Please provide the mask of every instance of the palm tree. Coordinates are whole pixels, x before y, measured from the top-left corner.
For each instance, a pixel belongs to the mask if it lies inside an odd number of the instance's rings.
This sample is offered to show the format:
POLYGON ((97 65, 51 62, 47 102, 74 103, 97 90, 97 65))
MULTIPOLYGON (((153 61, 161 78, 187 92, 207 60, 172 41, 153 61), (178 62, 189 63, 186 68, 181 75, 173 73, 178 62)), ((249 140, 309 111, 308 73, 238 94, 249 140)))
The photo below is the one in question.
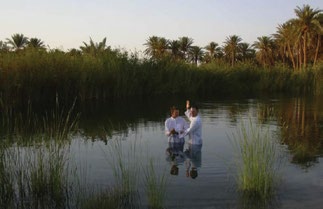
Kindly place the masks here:
POLYGON ((221 49, 218 44, 219 43, 214 42, 210 42, 207 46, 205 46, 206 51, 207 49, 207 55, 206 53, 207 58, 207 62, 214 60, 214 58, 216 58, 219 53, 219 52, 221 49))
POLYGON ((253 45, 258 51, 256 53, 257 58, 260 63, 263 64, 264 67, 273 65, 274 63, 274 47, 275 49, 274 41, 273 39, 267 36, 263 36, 256 39, 259 41, 255 41, 253 45))
POLYGON ((225 57, 226 55, 231 62, 231 64, 233 67, 236 61, 237 56, 239 52, 239 45, 242 40, 239 36, 235 35, 234 35, 227 37, 224 43, 225 45, 224 47, 225 57))
POLYGON ((0 52, 5 52, 9 51, 9 48, 6 42, 0 41, 0 52))
POLYGON ((80 47, 80 48, 83 54, 89 54, 95 56, 102 53, 106 51, 110 51, 110 46, 107 47, 106 44, 106 36, 101 42, 95 43, 93 41, 91 37, 90 39, 90 43, 88 44, 85 42, 82 43, 85 45, 80 47))
POLYGON ((193 43, 193 39, 188 37, 180 37, 179 39, 180 45, 180 49, 182 53, 184 61, 185 60, 187 59, 187 54, 189 49, 193 43))
POLYGON ((286 23, 282 24, 280 24, 277 28, 277 32, 273 35, 275 38, 276 44, 279 48, 280 53, 283 59, 283 61, 285 57, 289 58, 292 63, 293 69, 296 70, 297 68, 295 58, 296 60, 295 55, 297 55, 298 51, 296 46, 297 46, 298 35, 297 34, 296 28, 292 21, 287 21, 286 23))
POLYGON ((155 36, 150 36, 152 37, 149 37, 145 44, 143 44, 147 47, 146 48, 144 52, 147 55, 153 57, 151 58, 156 58, 157 56, 157 49, 159 37, 155 36))
POLYGON ((321 45, 323 38, 323 13, 320 13, 318 16, 318 20, 321 26, 321 30, 318 31, 317 38, 317 45, 315 51, 314 60, 313 64, 315 67, 316 61, 317 61, 320 50, 321 50, 322 53, 323 50, 321 49, 323 49, 321 45))
POLYGON ((170 42, 166 39, 162 37, 160 37, 158 42, 157 49, 158 54, 158 58, 162 58, 168 55, 169 43, 170 42))
POLYGON ((255 51, 249 43, 247 43, 243 42, 245 43, 240 43, 239 46, 239 59, 243 61, 253 59, 255 56, 255 51))
POLYGON ((68 53, 69 55, 74 56, 80 56, 82 53, 80 50, 73 48, 69 50, 68 53))
POLYGON ((303 60, 303 65, 305 69, 307 62, 307 51, 309 47, 309 43, 312 38, 313 38, 313 34, 317 35, 318 30, 319 32, 321 31, 321 27, 320 23, 318 19, 318 15, 320 14, 321 10, 316 9, 314 10, 308 5, 304 5, 301 9, 299 6, 294 10, 298 18, 293 20, 294 21, 298 28, 300 34, 300 39, 299 39, 302 44, 303 60))
POLYGON ((171 40, 173 41, 169 41, 169 47, 171 54, 171 55, 174 60, 178 60, 180 59, 182 55, 180 49, 180 42, 177 40, 171 40))
POLYGON ((12 49, 17 50, 24 48, 28 43, 28 38, 23 35, 24 34, 17 34, 19 33, 12 35, 10 40, 9 38, 6 39, 9 45, 10 44, 12 47, 12 49))
POLYGON ((37 38, 30 38, 28 42, 28 47, 30 47, 40 49, 44 49, 45 47, 45 46, 42 40, 37 38))
POLYGON ((168 42, 165 38, 161 37, 153 36, 151 38, 150 36, 144 45, 148 48, 145 49, 144 53, 154 59, 159 59, 163 57, 167 54, 167 49, 169 48, 168 43, 168 42))
POLYGON ((195 46, 191 46, 188 52, 188 54, 190 61, 191 61, 197 65, 198 63, 198 61, 202 61, 204 54, 203 49, 201 47, 195 46))

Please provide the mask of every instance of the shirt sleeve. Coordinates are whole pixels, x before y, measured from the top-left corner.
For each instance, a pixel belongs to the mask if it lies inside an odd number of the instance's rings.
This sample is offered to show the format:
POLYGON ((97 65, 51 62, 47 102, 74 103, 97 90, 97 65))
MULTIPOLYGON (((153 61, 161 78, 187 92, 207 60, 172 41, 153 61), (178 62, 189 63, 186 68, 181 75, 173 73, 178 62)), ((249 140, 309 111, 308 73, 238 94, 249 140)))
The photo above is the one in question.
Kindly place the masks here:
POLYGON ((170 136, 169 124, 169 120, 166 120, 165 123, 165 134, 166 136, 170 136))
POLYGON ((194 131, 198 128, 198 121, 196 117, 195 119, 191 119, 191 121, 190 125, 188 129, 186 129, 185 134, 186 135, 194 131))
POLYGON ((187 121, 183 120, 184 126, 183 124, 184 130, 184 131, 188 129, 189 127, 189 123, 187 121))
POLYGON ((190 120, 191 120, 191 113, 190 109, 187 109, 185 112, 186 117, 190 120))

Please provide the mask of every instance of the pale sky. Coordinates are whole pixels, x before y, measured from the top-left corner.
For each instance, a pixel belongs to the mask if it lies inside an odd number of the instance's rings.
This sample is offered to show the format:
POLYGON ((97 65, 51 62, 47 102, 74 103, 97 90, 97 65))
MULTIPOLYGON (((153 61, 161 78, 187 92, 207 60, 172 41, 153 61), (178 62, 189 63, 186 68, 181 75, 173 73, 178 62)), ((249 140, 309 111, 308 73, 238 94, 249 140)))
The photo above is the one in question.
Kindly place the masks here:
POLYGON ((323 0, 193 0, 75 0, 0 0, 0 40, 4 41, 16 33, 21 33, 30 38, 34 37, 39 38, 52 48, 59 48, 65 50, 82 46, 84 41, 88 43, 90 38, 95 42, 101 42, 105 36, 108 44, 113 48, 123 48, 129 51, 146 49, 143 45, 150 36, 158 36, 173 40, 186 35, 194 40, 193 44, 202 47, 213 41, 222 46, 227 36, 236 35, 241 37, 243 42, 252 44, 258 37, 275 33, 278 25, 290 19, 295 17, 294 9, 298 6, 302 7, 304 4, 308 4, 314 9, 323 9, 323 0))

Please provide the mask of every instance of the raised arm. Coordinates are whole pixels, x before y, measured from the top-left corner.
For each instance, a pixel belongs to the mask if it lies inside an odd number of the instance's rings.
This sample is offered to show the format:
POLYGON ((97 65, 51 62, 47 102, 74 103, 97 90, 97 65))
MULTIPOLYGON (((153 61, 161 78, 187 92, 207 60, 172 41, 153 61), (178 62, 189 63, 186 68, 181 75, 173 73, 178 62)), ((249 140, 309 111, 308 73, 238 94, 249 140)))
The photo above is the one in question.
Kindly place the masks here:
POLYGON ((190 106, 190 102, 188 99, 186 102, 186 109, 185 114, 188 119, 191 120, 191 115, 190 106))

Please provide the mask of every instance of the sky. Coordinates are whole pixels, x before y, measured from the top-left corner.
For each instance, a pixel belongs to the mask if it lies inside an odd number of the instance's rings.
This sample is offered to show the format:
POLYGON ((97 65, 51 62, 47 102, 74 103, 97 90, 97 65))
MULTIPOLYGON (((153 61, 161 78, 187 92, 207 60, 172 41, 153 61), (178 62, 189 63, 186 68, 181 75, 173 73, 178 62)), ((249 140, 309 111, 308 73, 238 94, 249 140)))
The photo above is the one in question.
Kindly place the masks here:
POLYGON ((128 51, 141 51, 145 49, 144 44, 150 36, 158 36, 173 40, 186 35, 194 40, 193 44, 202 47, 213 41, 221 46, 228 36, 237 35, 245 42, 252 44, 261 36, 268 36, 276 32, 277 26, 296 16, 294 10, 297 6, 301 7, 306 4, 310 5, 313 9, 323 9, 323 0, 193 0, 0 0, 0 41, 4 41, 16 33, 22 34, 30 38, 39 38, 52 49, 58 48, 66 51, 73 48, 78 48, 84 44, 83 42, 89 43, 90 37, 95 42, 101 42, 106 36, 108 45, 114 48, 124 49, 128 51))

